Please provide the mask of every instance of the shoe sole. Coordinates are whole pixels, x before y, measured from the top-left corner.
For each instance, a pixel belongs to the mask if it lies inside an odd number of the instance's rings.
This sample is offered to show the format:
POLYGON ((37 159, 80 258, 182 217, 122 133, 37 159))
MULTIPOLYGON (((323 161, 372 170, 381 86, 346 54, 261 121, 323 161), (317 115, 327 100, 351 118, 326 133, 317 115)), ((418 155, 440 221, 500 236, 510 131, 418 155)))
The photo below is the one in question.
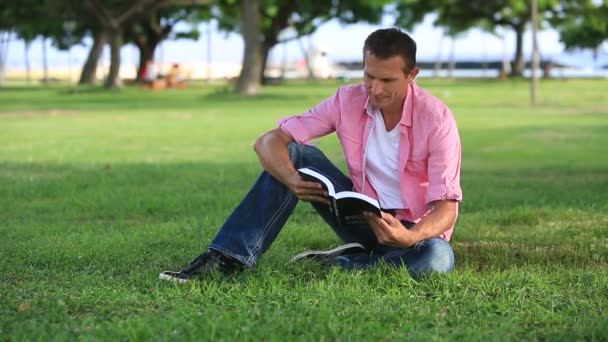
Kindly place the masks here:
POLYGON ((305 258, 316 259, 322 259, 327 258, 333 255, 339 255, 348 252, 361 251, 365 250, 364 246, 358 243, 347 243, 349 244, 342 245, 330 250, 311 250, 303 252, 295 256, 291 260, 291 262, 295 262, 305 258))
POLYGON ((190 280, 176 277, 167 274, 161 273, 159 275, 159 280, 161 280, 178 283, 181 284, 186 283, 190 280))

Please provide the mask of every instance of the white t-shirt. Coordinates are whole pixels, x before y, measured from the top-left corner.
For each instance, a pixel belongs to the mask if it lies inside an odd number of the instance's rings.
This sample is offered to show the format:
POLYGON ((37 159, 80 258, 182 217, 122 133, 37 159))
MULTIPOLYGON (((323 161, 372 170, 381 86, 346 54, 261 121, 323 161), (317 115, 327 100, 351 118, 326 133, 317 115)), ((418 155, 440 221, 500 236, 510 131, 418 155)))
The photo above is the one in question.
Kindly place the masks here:
POLYGON ((368 111, 373 112, 374 120, 374 125, 367 142, 366 151, 366 174, 369 181, 376 191, 378 196, 379 202, 382 208, 391 209, 403 209, 408 208, 401 197, 398 164, 398 149, 400 134, 399 125, 396 125, 391 131, 387 132, 381 112, 377 109, 368 108, 368 111))

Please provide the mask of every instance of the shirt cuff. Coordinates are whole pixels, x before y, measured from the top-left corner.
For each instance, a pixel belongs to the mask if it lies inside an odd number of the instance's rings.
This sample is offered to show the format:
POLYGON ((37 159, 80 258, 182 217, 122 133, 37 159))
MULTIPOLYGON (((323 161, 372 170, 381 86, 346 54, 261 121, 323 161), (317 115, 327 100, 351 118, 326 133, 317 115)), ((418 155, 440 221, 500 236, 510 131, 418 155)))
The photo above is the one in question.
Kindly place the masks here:
POLYGON ((442 200, 455 200, 461 203, 462 199, 462 192, 459 186, 455 186, 449 183, 447 184, 434 184, 429 186, 426 193, 425 202, 427 206, 431 203, 435 201, 442 200))
POLYGON ((304 135, 305 130, 302 126, 297 117, 293 116, 288 116, 290 117, 285 117, 281 119, 277 122, 279 128, 285 133, 294 139, 297 143, 304 144, 308 143, 308 139, 305 133, 304 135))

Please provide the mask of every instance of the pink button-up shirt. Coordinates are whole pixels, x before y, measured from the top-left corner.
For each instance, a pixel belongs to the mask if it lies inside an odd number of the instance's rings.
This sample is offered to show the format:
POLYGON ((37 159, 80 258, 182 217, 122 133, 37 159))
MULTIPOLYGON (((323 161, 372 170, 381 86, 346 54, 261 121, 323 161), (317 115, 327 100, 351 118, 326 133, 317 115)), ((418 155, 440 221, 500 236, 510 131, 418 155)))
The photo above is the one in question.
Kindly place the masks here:
MULTIPOLYGON (((408 205, 407 209, 397 211, 396 215, 398 219, 416 222, 429 213, 430 204, 434 201, 448 199, 462 201, 462 193, 460 182, 461 146, 456 123, 449 108, 439 100, 412 82, 409 87, 401 119, 399 123, 400 135, 398 150, 398 167, 400 174, 400 189, 403 200, 408 205)), ((376 193, 366 176, 366 146, 375 119, 367 111, 369 98, 363 85, 349 85, 338 88, 337 93, 303 114, 284 118, 279 121, 279 128, 299 143, 307 143, 312 139, 323 136, 335 131, 341 143, 350 175, 355 190, 377 199, 376 193)), ((454 227, 452 227, 439 236, 449 242, 454 227)))

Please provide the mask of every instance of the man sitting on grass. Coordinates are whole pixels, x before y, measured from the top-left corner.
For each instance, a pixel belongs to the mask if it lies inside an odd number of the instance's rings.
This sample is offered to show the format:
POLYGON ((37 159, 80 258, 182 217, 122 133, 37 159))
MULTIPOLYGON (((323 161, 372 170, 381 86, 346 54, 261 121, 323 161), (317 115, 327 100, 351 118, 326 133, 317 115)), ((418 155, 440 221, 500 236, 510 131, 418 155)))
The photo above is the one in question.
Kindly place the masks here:
POLYGON ((455 121, 447 106, 414 83, 419 70, 416 66, 416 45, 411 37, 397 29, 379 29, 368 36, 363 46, 364 84, 339 87, 336 94, 305 113, 280 120, 279 127, 264 134, 255 142, 255 149, 264 171, 244 199, 227 220, 207 250, 179 272, 164 271, 159 279, 184 282, 214 270, 227 274, 243 268, 254 266, 259 258, 270 246, 283 227, 299 200, 310 203, 346 245, 324 252, 309 252, 301 254, 347 268, 365 268, 381 262, 406 267, 412 276, 417 277, 434 272, 448 272, 454 269, 454 252, 449 242, 457 216, 459 201, 463 200, 460 185, 461 144, 455 121), (353 190, 378 199, 382 208, 390 208, 379 217, 370 213, 365 214, 367 224, 353 224, 339 227, 330 211, 327 194, 320 184, 303 180, 297 170, 304 167, 314 169, 325 175, 334 183, 337 191, 353 190), (317 148, 307 144, 310 140, 335 132, 343 148, 350 177, 345 175, 317 148))

